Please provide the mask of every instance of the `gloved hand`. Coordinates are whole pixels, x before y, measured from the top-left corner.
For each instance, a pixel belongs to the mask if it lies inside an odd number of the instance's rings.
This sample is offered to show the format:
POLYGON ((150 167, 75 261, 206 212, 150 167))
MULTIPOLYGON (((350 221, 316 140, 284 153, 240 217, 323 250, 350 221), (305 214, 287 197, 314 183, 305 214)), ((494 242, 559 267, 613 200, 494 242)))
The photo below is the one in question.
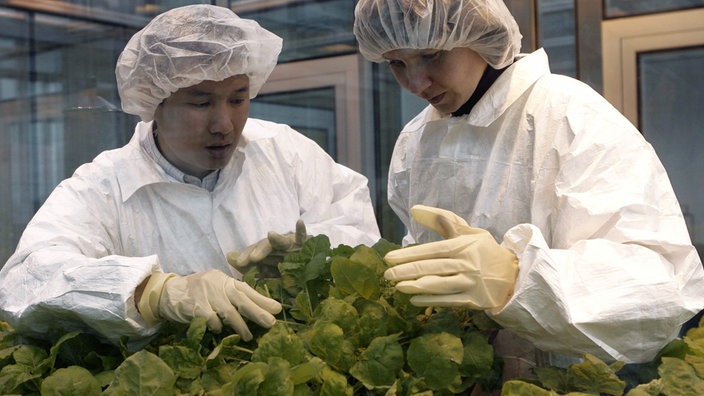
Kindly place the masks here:
POLYGON ((282 257, 289 253, 300 250, 305 242, 309 239, 304 222, 299 219, 296 224, 295 232, 281 234, 271 231, 269 232, 267 237, 253 244, 246 248, 241 252, 229 252, 227 256, 228 262, 237 270, 242 271, 251 265, 260 263, 271 266, 275 266, 280 261, 282 257), (276 256, 273 260, 264 260, 272 254, 276 256))
POLYGON ((503 307, 512 295, 518 268, 517 259, 514 253, 498 244, 488 231, 470 227, 465 220, 450 211, 416 204, 411 210, 411 214, 416 221, 440 234, 445 240, 418 245, 392 251, 385 256, 385 261, 394 266, 385 271, 385 279, 398 282, 395 288, 403 293, 419 294, 411 298, 411 303, 418 306, 468 306, 473 309, 490 309, 503 307))
POLYGON ((245 283, 237 280, 218 270, 210 271, 183 276, 170 273, 153 273, 150 278, 137 304, 139 311, 148 323, 155 324, 161 319, 184 323, 188 323, 196 317, 206 317, 208 329, 217 333, 221 331, 223 322, 234 330, 246 341, 251 340, 253 336, 242 317, 243 316, 266 328, 272 327, 276 320, 274 316, 282 310, 281 303, 262 295, 245 283))

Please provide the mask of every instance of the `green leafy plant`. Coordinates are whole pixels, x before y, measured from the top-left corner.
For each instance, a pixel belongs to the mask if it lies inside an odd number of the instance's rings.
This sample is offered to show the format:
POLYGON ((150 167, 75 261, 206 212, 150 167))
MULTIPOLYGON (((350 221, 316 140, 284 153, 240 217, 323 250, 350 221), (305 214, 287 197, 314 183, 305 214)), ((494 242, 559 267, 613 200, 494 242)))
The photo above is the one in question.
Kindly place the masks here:
POLYGON ((5 323, 0 322, 0 394, 5 395, 233 395, 435 395, 468 394, 476 385, 488 390, 501 388, 502 395, 608 395, 619 396, 704 395, 704 328, 702 324, 668 345, 653 362, 632 368, 620 362, 607 364, 590 355, 567 368, 546 367, 535 369, 536 378, 500 382, 501 363, 487 340, 499 327, 483 313, 462 309, 420 308, 409 304, 409 296, 396 292, 383 278, 385 253, 400 247, 383 240, 371 247, 341 245, 332 249, 326 236, 320 235, 309 240, 301 250, 281 258, 275 268, 264 271, 254 268, 243 275, 246 281, 261 292, 282 302, 284 309, 270 330, 251 325, 255 340, 246 342, 228 329, 217 335, 207 330, 205 319, 197 318, 189 324, 164 323, 158 336, 138 351, 106 344, 87 332, 70 332, 54 343, 23 338, 5 323))
POLYGON ((300 251, 286 255, 277 266, 278 276, 264 278, 256 267, 244 274, 244 280, 263 293, 282 302, 284 309, 275 325, 270 330, 251 326, 255 339, 245 343, 238 335, 225 330, 220 335, 208 331, 204 319, 199 318, 186 325, 165 322, 159 336, 138 352, 103 344, 90 334, 77 331, 66 335, 53 345, 21 338, 5 323, 0 334, 0 394, 49 395, 77 394, 230 395, 369 395, 454 394, 467 392, 476 385, 489 389, 499 388, 501 365, 487 339, 498 326, 482 313, 459 309, 419 308, 410 304, 408 296, 396 292, 383 278, 385 253, 400 247, 383 240, 371 247, 341 245, 333 249, 325 235, 319 235, 309 240, 300 251))
MULTIPOLYGON (((318 236, 306 242, 301 251, 289 254, 278 264, 279 276, 271 278, 259 278, 260 270, 254 269, 245 274, 245 279, 261 292, 281 301, 286 308, 279 323, 259 339, 258 346, 252 357, 253 362, 266 362, 273 357, 284 359, 294 367, 301 362, 281 355, 262 355, 259 351, 266 346, 272 333, 283 332, 301 346, 297 360, 321 362, 318 368, 334 376, 339 386, 333 394, 379 394, 400 395, 430 392, 437 394, 451 394, 465 392, 477 384, 487 389, 498 389, 501 365, 487 339, 499 327, 482 313, 459 309, 436 309, 415 307, 409 303, 409 296, 399 293, 384 280, 383 273, 388 267, 382 256, 399 246, 383 240, 371 247, 363 246, 351 247, 342 245, 332 249, 326 236, 318 236)), ((313 378, 293 388, 302 394, 326 394, 326 379, 313 378)))
POLYGON ((567 368, 546 367, 536 369, 537 380, 512 380, 505 383, 502 388, 502 396, 534 395, 532 396, 577 395, 645 396, 683 396, 704 395, 704 319, 697 327, 690 329, 684 337, 675 339, 659 352, 658 356, 651 362, 630 367, 621 362, 607 364, 592 355, 585 355, 582 362, 571 365, 567 368))

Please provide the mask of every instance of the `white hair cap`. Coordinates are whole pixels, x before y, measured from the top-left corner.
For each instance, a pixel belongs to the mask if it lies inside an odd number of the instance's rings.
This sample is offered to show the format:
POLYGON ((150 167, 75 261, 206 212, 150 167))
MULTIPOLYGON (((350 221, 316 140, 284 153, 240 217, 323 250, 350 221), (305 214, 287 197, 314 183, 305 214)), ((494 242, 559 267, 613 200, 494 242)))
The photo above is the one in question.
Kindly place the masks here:
POLYGON ((248 75, 250 98, 255 97, 275 66, 282 47, 282 39, 262 27, 255 21, 241 18, 228 8, 201 4, 172 9, 157 16, 130 39, 117 61, 116 76, 123 111, 137 115, 144 121, 152 120, 157 106, 166 98, 179 89, 196 85, 204 81, 220 81, 236 75, 248 75))
POLYGON ((372 62, 384 62, 383 54, 389 51, 399 49, 430 49, 449 50, 459 47, 467 47, 478 53, 492 68, 499 69, 509 65, 520 51, 521 37, 517 24, 502 0, 360 0, 357 4, 355 10, 354 33, 359 44, 359 49, 363 56, 372 62))

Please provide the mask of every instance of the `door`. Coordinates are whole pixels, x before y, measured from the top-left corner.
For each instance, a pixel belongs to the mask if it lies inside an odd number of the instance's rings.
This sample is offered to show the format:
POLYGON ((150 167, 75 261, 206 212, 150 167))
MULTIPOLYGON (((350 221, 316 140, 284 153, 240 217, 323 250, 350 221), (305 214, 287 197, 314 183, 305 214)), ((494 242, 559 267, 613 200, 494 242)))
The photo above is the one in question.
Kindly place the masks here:
POLYGON ((638 127, 657 152, 668 173, 685 216, 691 237, 701 256, 704 254, 704 119, 704 33, 704 9, 700 8, 694 10, 671 12, 602 21, 602 40, 604 83, 604 96, 638 127))

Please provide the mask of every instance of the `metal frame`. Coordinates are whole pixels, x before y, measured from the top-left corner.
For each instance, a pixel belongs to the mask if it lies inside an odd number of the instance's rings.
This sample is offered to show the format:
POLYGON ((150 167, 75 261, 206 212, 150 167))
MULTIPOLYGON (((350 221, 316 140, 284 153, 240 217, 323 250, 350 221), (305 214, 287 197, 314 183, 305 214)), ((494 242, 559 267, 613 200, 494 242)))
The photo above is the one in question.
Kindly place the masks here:
POLYGON ((335 87, 335 119, 337 161, 357 171, 361 171, 363 166, 362 155, 361 117, 360 98, 360 63, 358 54, 289 63, 278 65, 260 91, 262 94, 301 90, 326 87, 335 87))
POLYGON ((602 22, 602 29, 603 39, 602 43, 604 80, 604 96, 635 125, 639 126, 637 57, 639 52, 699 45, 704 45, 704 9, 691 10, 615 19, 602 22))

